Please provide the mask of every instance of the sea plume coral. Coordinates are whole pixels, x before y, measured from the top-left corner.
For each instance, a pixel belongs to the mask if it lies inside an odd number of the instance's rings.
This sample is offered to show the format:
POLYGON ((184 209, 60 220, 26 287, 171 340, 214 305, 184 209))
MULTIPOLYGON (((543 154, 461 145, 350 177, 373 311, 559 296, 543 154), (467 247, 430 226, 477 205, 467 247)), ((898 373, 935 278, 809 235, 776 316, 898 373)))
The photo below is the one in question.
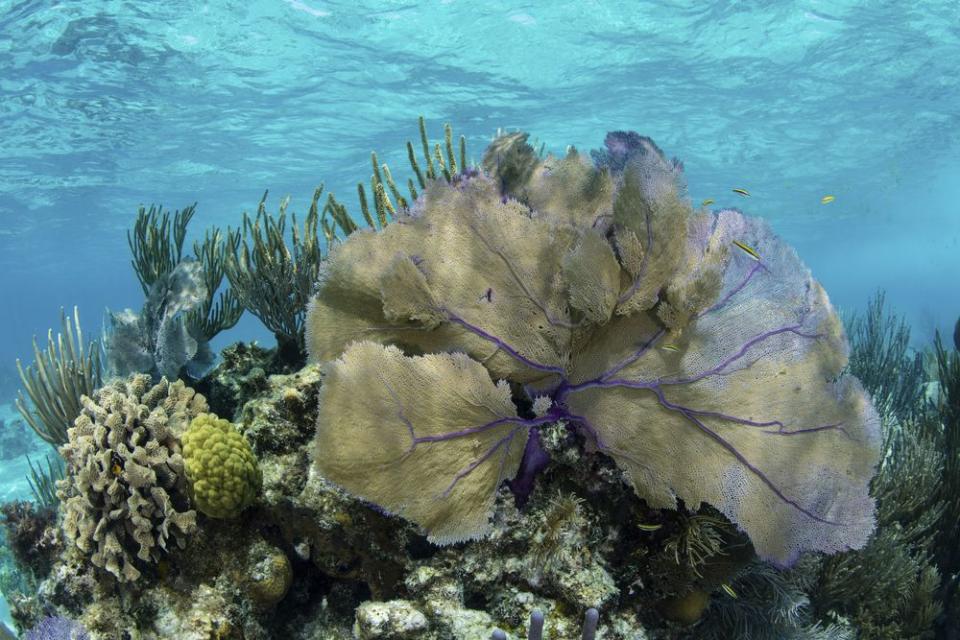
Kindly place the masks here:
POLYGON ((381 231, 358 231, 331 252, 306 318, 307 342, 311 358, 328 362, 318 418, 316 462, 321 473, 349 491, 423 525, 432 541, 446 543, 485 535, 497 486, 517 475, 531 452, 526 443, 540 425, 561 421, 580 431, 590 450, 608 455, 624 470, 637 494, 656 509, 709 502, 747 533, 762 558, 789 565, 803 550, 835 551, 862 546, 872 530, 874 505, 867 491, 879 451, 878 419, 857 379, 841 375, 848 354, 842 326, 822 289, 792 250, 761 221, 732 210, 695 214, 685 197, 681 163, 668 160, 650 139, 628 135, 616 162, 591 168, 573 151, 560 162, 525 152, 525 137, 515 135, 494 143, 484 160, 485 173, 451 183, 433 180, 415 206, 381 231), (579 178, 584 196, 569 189, 553 198, 558 167, 579 178), (537 400, 537 414, 522 410, 537 400))

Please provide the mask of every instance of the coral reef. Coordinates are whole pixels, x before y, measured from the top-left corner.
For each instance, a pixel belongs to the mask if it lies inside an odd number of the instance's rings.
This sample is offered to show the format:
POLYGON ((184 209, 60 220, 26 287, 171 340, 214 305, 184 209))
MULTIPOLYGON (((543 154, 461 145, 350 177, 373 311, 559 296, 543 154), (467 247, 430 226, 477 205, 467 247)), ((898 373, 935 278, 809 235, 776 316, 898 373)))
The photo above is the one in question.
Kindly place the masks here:
POLYGON ((379 232, 357 231, 332 250, 307 317, 307 344, 313 360, 327 362, 318 418, 315 459, 321 474, 349 491, 423 526, 431 541, 445 544, 487 536, 496 487, 519 474, 535 453, 528 436, 544 424, 563 422, 587 437, 589 448, 615 459, 639 495, 653 507, 674 508, 678 496, 691 504, 711 503, 747 533, 761 557, 786 565, 806 550, 838 551, 863 546, 873 528, 873 502, 867 488, 879 455, 879 421, 867 395, 853 376, 841 376, 848 352, 841 325, 823 291, 795 255, 765 224, 728 209, 715 214, 694 212, 684 198, 679 162, 669 162, 649 139, 639 137, 612 189, 574 151, 547 171, 530 148, 518 162, 534 163, 528 171, 506 170, 503 147, 526 144, 514 137, 489 149, 484 164, 489 173, 455 183, 434 181, 411 211, 379 232), (586 176, 588 207, 556 187, 578 172, 586 176), (522 416, 516 407, 536 404, 542 409, 522 416), (522 202, 546 202, 546 209, 531 209, 522 202), (759 259, 735 247, 751 246, 759 259))
POLYGON ((68 431, 69 441, 59 449, 67 464, 67 476, 58 489, 63 509, 63 529, 69 544, 88 557, 91 563, 122 581, 134 581, 140 577, 142 563, 157 563, 170 540, 182 548, 195 526, 195 512, 188 507, 186 480, 178 438, 192 419, 207 410, 205 399, 180 382, 170 383, 165 379, 151 387, 150 376, 139 374, 103 387, 90 398, 84 396, 82 413, 68 431))
MULTIPOLYGON (((369 190, 360 188, 363 229, 332 196, 308 226, 333 244, 329 257, 320 257, 319 286, 303 322, 314 363, 298 367, 291 354, 234 344, 194 389, 141 375, 114 382, 86 398, 62 450, 68 463, 58 521, 29 522, 36 508, 12 507, 15 539, 39 540, 47 559, 17 558, 44 567, 43 575, 8 599, 21 630, 55 614, 80 623, 93 640, 301 640, 312 639, 487 640, 493 637, 570 640, 594 633, 604 640, 771 639, 826 640, 950 637, 958 571, 951 522, 956 510, 959 357, 939 344, 933 354, 940 385, 930 385, 909 349, 906 328, 875 299, 865 314, 847 321, 852 343, 849 364, 842 324, 798 258, 765 225, 734 210, 693 211, 685 201, 681 166, 637 133, 613 132, 591 162, 573 149, 560 159, 534 152, 525 133, 500 135, 486 152, 481 170, 468 167, 462 142, 458 159, 449 126, 441 143, 430 145, 421 119, 422 159, 407 145, 414 177, 406 197, 374 154, 369 190), (210 480, 237 494, 228 504, 211 504, 210 480), (875 414, 856 376, 880 404, 875 414)), ((259 233, 264 256, 283 257, 291 236, 262 210, 245 231, 252 262, 259 233)), ((175 218, 156 250, 173 272, 180 265, 175 218)), ((274 273, 294 278, 294 256, 274 273)), ((304 314, 287 300, 280 314, 304 314)))
POLYGON ((61 550, 60 542, 51 527, 56 521, 56 510, 48 507, 37 506, 30 502, 14 501, 0 505, 0 523, 3 529, 5 546, 10 550, 17 564, 28 571, 32 579, 44 578, 49 572, 55 557, 61 550))
MULTIPOLYGON (((584 617, 584 624, 582 634, 582 640, 594 640, 599 617, 599 613, 595 608, 588 609, 584 617)), ((527 640, 542 640, 542 634, 545 620, 543 614, 540 610, 535 610, 531 613, 527 640)), ((492 640, 506 640, 506 634, 502 631, 498 629, 491 636, 492 640)))
POLYGON ((247 344, 241 342, 225 347, 220 353, 220 363, 209 375, 198 381, 195 386, 198 392, 205 396, 212 412, 218 415, 229 416, 232 421, 237 421, 245 399, 249 399, 265 390, 268 384, 268 374, 281 373, 271 367, 275 360, 273 350, 260 347, 256 342, 247 344))
POLYGON ((181 437, 182 453, 189 485, 190 496, 196 509, 213 518, 234 518, 253 502, 261 486, 262 478, 256 459, 246 439, 236 431, 230 422, 209 413, 202 413, 195 417, 181 437))
POLYGON ((23 636, 23 640, 90 640, 90 636, 81 624, 63 617, 56 616, 44 618, 37 626, 30 630, 23 636))

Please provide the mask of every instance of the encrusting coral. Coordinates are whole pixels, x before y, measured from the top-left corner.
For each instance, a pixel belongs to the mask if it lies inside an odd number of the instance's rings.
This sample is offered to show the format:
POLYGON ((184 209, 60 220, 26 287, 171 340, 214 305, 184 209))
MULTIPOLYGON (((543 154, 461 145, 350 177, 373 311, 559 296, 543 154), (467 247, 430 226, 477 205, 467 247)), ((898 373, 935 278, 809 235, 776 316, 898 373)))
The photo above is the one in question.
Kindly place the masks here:
POLYGON ((100 389, 91 397, 84 397, 82 412, 68 432, 69 440, 59 449, 67 465, 66 478, 59 483, 58 491, 63 511, 63 531, 69 544, 87 556, 93 565, 108 572, 122 582, 136 581, 141 574, 139 563, 156 563, 171 541, 182 548, 196 525, 196 512, 188 508, 186 476, 178 438, 192 419, 208 410, 205 399, 179 381, 170 384, 165 378, 153 386, 149 375, 137 374, 126 380, 119 380, 100 389))
POLYGON ((261 472, 248 442, 229 421, 218 418, 215 414, 203 413, 194 418, 181 438, 181 442, 191 498, 195 507, 208 516, 218 518, 234 518, 254 501, 262 483, 261 472))
POLYGON ((685 197, 680 163, 668 161, 650 139, 611 133, 607 153, 622 170, 594 167, 573 150, 561 160, 524 152, 524 137, 493 143, 484 160, 485 173, 431 183, 416 204, 381 231, 358 230, 332 250, 307 316, 307 344, 312 359, 327 363, 317 426, 316 463, 321 474, 354 494, 422 525, 432 542, 449 543, 486 536, 496 488, 539 456, 535 435, 542 425, 561 421, 585 436, 590 450, 607 454, 624 470, 635 491, 653 507, 674 508, 678 497, 691 504, 711 503, 749 535, 760 557, 786 565, 806 550, 833 552, 863 546, 874 526, 874 505, 867 488, 879 454, 879 424, 869 399, 853 376, 841 376, 848 352, 843 329, 824 292, 793 252, 762 222, 728 208, 717 213, 692 210, 685 197), (572 183, 589 186, 583 199, 565 186, 572 183), (518 413, 517 406, 537 406, 537 413, 518 413))

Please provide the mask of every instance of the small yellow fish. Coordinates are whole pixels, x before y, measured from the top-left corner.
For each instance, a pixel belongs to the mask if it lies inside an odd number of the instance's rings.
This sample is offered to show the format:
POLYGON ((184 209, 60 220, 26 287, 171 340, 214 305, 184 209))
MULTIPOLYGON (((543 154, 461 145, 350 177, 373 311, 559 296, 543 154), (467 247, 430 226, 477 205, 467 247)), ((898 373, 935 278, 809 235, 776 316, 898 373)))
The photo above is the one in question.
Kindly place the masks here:
POLYGON ((637 526, 640 530, 650 532, 656 531, 662 528, 662 525, 658 524, 638 524, 637 526))
POLYGON ((734 239, 733 244, 735 245, 756 261, 760 261, 761 257, 755 249, 748 245, 734 239))
POLYGON ((732 191, 737 194, 743 197, 750 197, 751 194, 746 189, 740 188, 733 188, 732 191))
POLYGON ((825 195, 820 200, 821 204, 828 204, 834 201, 836 196, 832 195, 825 195))
POLYGON ((122 468, 119 464, 115 463, 111 466, 111 471, 114 476, 120 476, 122 472, 122 468))
POLYGON ((673 344, 666 344, 662 346, 662 349, 665 350, 673 352, 680 352, 680 348, 673 344))
POLYGON ((721 587, 730 597, 735 599, 739 597, 738 596, 731 586, 726 583, 722 583, 721 587))
POLYGON ((710 205, 714 203, 715 201, 714 199, 710 198, 709 198, 702 201, 701 206, 705 207, 710 205))

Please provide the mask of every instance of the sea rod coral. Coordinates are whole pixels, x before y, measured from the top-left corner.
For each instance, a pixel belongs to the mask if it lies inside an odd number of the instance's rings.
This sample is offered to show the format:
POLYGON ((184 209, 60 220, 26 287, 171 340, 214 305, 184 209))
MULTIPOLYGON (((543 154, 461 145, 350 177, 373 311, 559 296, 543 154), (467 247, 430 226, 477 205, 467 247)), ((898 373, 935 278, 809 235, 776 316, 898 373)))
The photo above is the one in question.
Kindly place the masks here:
POLYGON ((485 536, 497 487, 512 478, 514 491, 527 492, 544 456, 536 433, 546 424, 561 422, 584 437, 586 452, 610 456, 651 508, 675 508, 678 502, 713 505, 749 535, 760 557, 787 566, 806 550, 835 551, 863 546, 874 527, 874 503, 867 491, 879 454, 878 417, 859 381, 843 372, 848 353, 842 326, 825 293, 793 251, 764 222, 733 210, 693 211, 685 195, 681 162, 668 160, 649 138, 617 131, 592 163, 573 150, 560 159, 532 154, 524 133, 501 136, 488 148, 482 170, 453 181, 431 180, 416 202, 380 231, 359 230, 331 251, 306 318, 307 344, 312 359, 326 362, 315 442, 318 471, 347 490, 423 526, 431 542, 448 543, 485 536))

